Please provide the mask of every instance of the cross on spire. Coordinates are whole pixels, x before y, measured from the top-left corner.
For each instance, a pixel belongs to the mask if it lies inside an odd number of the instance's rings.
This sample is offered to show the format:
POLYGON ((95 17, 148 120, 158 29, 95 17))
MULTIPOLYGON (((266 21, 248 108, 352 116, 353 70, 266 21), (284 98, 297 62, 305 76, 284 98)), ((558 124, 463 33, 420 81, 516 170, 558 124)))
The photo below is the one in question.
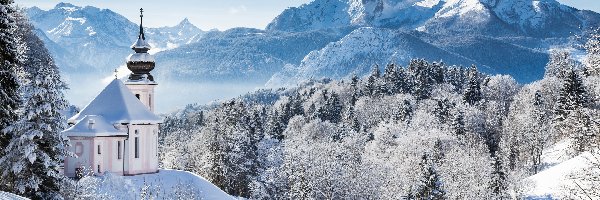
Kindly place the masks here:
POLYGON ((139 39, 141 39, 145 40, 145 36, 143 30, 143 12, 144 12, 143 8, 140 8, 140 28, 139 39))
POLYGON ((115 79, 118 79, 118 69, 114 69, 114 73, 115 79))

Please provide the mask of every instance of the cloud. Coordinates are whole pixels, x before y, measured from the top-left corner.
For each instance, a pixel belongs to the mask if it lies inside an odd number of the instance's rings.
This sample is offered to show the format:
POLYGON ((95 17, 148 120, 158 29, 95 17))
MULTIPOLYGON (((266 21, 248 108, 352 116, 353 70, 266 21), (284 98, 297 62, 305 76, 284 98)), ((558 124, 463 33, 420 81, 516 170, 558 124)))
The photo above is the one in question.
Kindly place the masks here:
POLYGON ((234 7, 230 7, 229 9, 229 13, 232 14, 236 14, 240 13, 245 12, 247 11, 247 7, 244 5, 239 5, 241 6, 234 7))

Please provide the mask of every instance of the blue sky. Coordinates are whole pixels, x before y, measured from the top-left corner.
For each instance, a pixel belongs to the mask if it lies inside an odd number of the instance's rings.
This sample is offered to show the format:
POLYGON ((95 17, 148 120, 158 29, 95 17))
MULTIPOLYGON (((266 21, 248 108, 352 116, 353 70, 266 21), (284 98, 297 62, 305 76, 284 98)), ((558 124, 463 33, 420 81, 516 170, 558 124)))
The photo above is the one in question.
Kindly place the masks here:
MULTIPOLYGON (((204 30, 216 28, 223 30, 234 27, 250 27, 263 29, 270 21, 285 9, 289 7, 295 7, 312 0, 15 0, 17 4, 28 7, 33 6, 37 6, 43 9, 51 9, 59 2, 67 2, 82 6, 89 5, 101 8, 108 8, 127 17, 132 21, 137 22, 139 17, 138 9, 142 7, 146 10, 145 17, 145 25, 150 27, 171 26, 176 24, 186 17, 195 25, 204 30)), ((600 0, 558 0, 563 3, 581 9, 585 9, 600 12, 600 0)))

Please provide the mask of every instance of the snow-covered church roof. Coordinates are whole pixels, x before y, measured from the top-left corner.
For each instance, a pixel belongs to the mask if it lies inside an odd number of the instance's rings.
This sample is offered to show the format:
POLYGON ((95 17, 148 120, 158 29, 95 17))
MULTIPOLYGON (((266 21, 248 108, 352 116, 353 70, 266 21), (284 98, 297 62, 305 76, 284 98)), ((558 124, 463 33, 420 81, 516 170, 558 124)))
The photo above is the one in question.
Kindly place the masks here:
POLYGON ((134 95, 120 80, 114 79, 102 92, 77 114, 68 120, 69 123, 78 123, 88 115, 95 115, 102 116, 104 120, 111 124, 120 124, 124 123, 135 124, 155 124, 162 123, 163 119, 159 117, 152 112, 137 98, 134 95))
POLYGON ((112 124, 106 121, 102 116, 96 115, 87 115, 75 125, 62 132, 66 136, 92 137, 113 136, 126 136, 128 135, 126 130, 120 130, 112 124))

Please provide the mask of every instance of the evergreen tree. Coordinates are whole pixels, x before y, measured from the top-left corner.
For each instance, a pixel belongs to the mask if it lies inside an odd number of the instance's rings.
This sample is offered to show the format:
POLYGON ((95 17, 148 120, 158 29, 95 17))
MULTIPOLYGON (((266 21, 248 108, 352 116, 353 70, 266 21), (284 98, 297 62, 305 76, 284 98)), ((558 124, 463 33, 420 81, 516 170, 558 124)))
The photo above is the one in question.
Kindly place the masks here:
POLYGON ((454 134, 457 136, 464 136, 466 133, 465 123, 464 119, 464 115, 462 111, 455 111, 451 122, 451 126, 454 131, 454 134))
POLYGON ((348 106, 347 110, 343 119, 343 121, 345 124, 345 126, 357 132, 361 131, 360 130, 360 124, 358 121, 358 120, 355 115, 354 106, 352 105, 350 106, 348 106))
POLYGON ((466 82, 465 69, 466 68, 462 67, 452 66, 447 69, 444 78, 444 82, 450 84, 454 87, 454 91, 459 93, 463 93, 463 90, 466 82))
MULTIPOLYGON (((17 120, 18 116, 16 112, 21 102, 19 91, 20 84, 17 75, 19 73, 22 60, 22 52, 19 51, 19 48, 22 44, 20 37, 17 33, 16 11, 11 0, 0 0, 0 146, 3 150, 8 145, 12 134, 2 130, 17 120)), ((0 151, 0 158, 4 156, 5 151, 0 151)), ((4 185, 0 183, 0 190, 2 190, 4 185)))
POLYGON ((437 105, 434 111, 434 112, 438 118, 438 120, 442 123, 446 123, 447 120, 451 115, 450 111, 454 105, 452 105, 448 99, 443 99, 441 100, 437 100, 437 105))
POLYGON ((374 65, 371 71, 371 74, 368 76, 364 91, 365 91, 365 93, 371 96, 378 96, 380 93, 379 88, 380 90, 380 84, 379 80, 380 76, 380 73, 378 65, 374 65))
POLYGON ((587 106, 589 102, 589 97, 587 92, 580 77, 573 68, 572 68, 567 71, 563 86, 560 93, 559 99, 557 103, 557 107, 555 111, 556 116, 556 120, 560 121, 564 121, 568 116, 572 112, 576 110, 587 106))
POLYGON ((428 158, 427 154, 423 154, 421 161, 419 165, 420 169, 421 169, 419 182, 416 189, 414 196, 415 199, 432 200, 440 200, 445 199, 445 192, 442 186, 442 182, 433 162, 428 158))
POLYGON ((326 99, 325 105, 323 107, 321 118, 324 121, 329 121, 333 123, 337 123, 341 121, 342 106, 338 96, 336 93, 331 93, 326 99))
POLYGON ((469 104, 474 105, 482 99, 481 88, 481 82, 479 76, 479 74, 475 65, 472 65, 468 72, 467 80, 468 79, 467 87, 465 90, 463 100, 469 104))
POLYGON ((598 143, 597 139, 598 135, 597 124, 592 120, 595 114, 593 110, 589 109, 590 105, 590 97, 578 73, 572 68, 567 72, 562 89, 561 89, 558 101, 556 105, 555 114, 555 127, 561 135, 573 138, 573 145, 576 151, 583 152, 593 145, 598 143))
POLYGON ((385 83, 383 83, 385 87, 385 93, 389 95, 398 93, 400 89, 398 86, 399 86, 398 82, 400 81, 399 78, 395 64, 392 63, 387 65, 384 71, 383 82, 385 83))
POLYGON ((5 154, 0 160, 0 169, 3 179, 9 181, 2 183, 10 186, 10 191, 33 198, 55 198, 60 197, 59 191, 66 179, 63 175, 59 174, 59 169, 65 157, 72 155, 67 151, 68 139, 59 133, 66 128, 65 117, 59 112, 68 108, 63 93, 67 86, 61 81, 58 69, 42 41, 35 36, 27 22, 23 20, 20 24, 20 31, 27 44, 25 68, 29 73, 25 75, 28 80, 21 89, 24 98, 24 105, 19 111, 20 119, 3 130, 12 136, 9 144, 4 150, 5 154))

